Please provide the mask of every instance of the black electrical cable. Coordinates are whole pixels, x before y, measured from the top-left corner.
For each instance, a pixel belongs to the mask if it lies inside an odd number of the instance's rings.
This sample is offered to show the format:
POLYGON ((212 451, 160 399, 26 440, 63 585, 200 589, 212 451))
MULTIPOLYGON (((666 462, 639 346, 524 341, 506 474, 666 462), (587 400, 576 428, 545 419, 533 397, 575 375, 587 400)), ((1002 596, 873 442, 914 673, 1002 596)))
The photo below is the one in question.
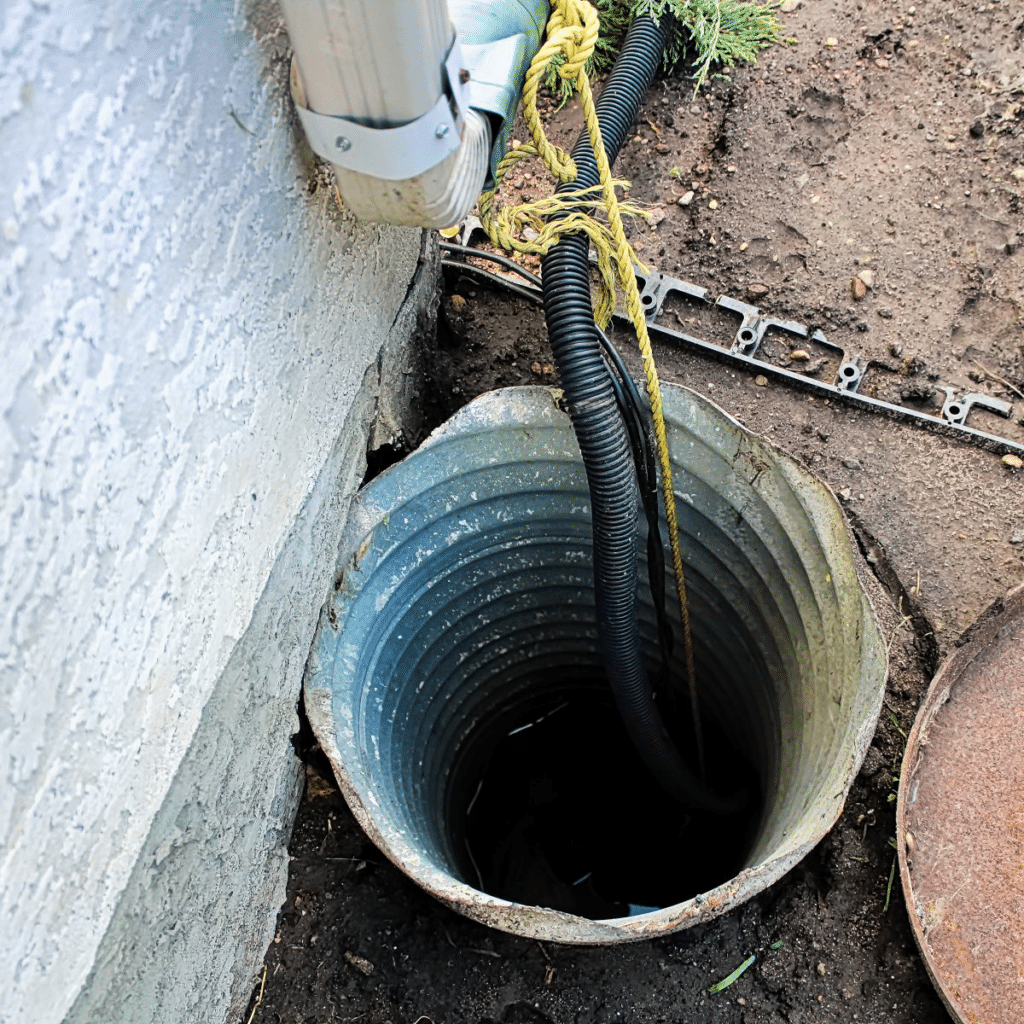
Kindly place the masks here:
POLYGON ((660 526, 660 510, 655 445, 650 426, 649 409, 627 368, 621 355, 604 332, 597 328, 603 350, 621 380, 621 391, 617 390, 617 396, 629 435, 647 526, 647 547, 648 579, 657 626, 662 663, 658 692, 670 696, 669 679, 674 636, 666 607, 666 564, 660 526))
POLYGON ((490 261, 501 265, 514 272, 539 288, 542 286, 541 278, 521 266, 509 258, 502 255, 442 240, 439 245, 442 250, 466 256, 470 256, 490 261))
MULTIPOLYGON (((564 237, 541 262, 544 303, 550 341, 588 478, 591 495, 598 632, 605 667, 622 719, 637 750, 663 789, 691 807, 725 812, 736 809, 736 802, 714 796, 696 776, 670 739, 656 705, 640 652, 636 586, 637 523, 637 483, 625 418, 619 414, 615 390, 605 366, 590 299, 588 240, 582 235, 564 237)), ((667 33, 666 18, 658 25, 647 15, 635 18, 597 104, 597 115, 609 161, 613 163, 660 63, 667 33)), ((585 131, 571 152, 578 171, 576 181, 559 185, 558 192, 596 186, 600 182, 596 162, 585 131)))

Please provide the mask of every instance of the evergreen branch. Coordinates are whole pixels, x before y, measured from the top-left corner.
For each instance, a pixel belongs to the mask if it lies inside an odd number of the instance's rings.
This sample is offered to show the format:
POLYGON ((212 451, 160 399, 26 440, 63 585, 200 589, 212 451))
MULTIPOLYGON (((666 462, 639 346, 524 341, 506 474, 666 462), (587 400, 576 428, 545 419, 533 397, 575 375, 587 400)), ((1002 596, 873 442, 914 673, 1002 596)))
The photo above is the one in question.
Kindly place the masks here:
MULTIPOLYGON (((748 3, 741 0, 591 0, 600 15, 601 34, 589 71, 607 69, 615 62, 632 19, 639 14, 649 15, 657 24, 665 15, 671 19, 663 63, 664 71, 671 71, 685 56, 690 61, 689 70, 695 82, 695 92, 711 77, 726 77, 711 74, 716 66, 726 70, 739 63, 756 63, 758 53, 768 46, 793 41, 783 35, 783 26, 774 15, 782 0, 769 0, 765 3, 748 3)), ((556 65, 549 68, 547 84, 553 94, 557 91, 563 104, 571 94, 571 86, 558 77, 556 65)))

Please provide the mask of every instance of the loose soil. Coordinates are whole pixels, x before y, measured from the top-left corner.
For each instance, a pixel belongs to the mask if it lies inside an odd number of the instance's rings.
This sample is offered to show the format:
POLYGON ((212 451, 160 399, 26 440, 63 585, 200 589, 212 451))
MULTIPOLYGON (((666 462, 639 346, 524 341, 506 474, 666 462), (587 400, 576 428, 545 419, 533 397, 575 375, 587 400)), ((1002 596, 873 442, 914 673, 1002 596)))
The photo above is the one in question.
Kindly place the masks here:
MULTIPOLYGON (((318 1024, 347 1021, 436 1024, 643 1022, 947 1022, 911 937, 894 864, 894 798, 904 740, 932 674, 983 610, 1024 578, 1024 473, 965 443, 769 382, 675 346, 657 346, 660 375, 704 393, 752 430, 766 435, 821 475, 840 496, 857 545, 860 570, 891 644, 891 671, 880 725, 839 823, 813 853, 771 889, 719 920, 667 938, 614 949, 552 946, 488 930, 441 907, 393 867, 357 828, 310 736, 298 738, 307 762, 307 790, 294 827, 289 893, 266 959, 266 989, 242 1021, 318 1024), (707 990, 752 954, 757 960, 733 985, 713 996, 707 990)), ((783 19, 797 42, 764 53, 760 63, 693 97, 691 84, 678 78, 657 81, 615 168, 633 183, 631 196, 653 207, 656 223, 630 226, 638 255, 660 271, 759 306, 765 313, 816 327, 868 367, 865 393, 937 413, 944 385, 1012 401, 1010 420, 976 409, 970 425, 1024 442, 1024 18, 1017 4, 790 0, 783 19)), ((556 382, 542 316, 535 306, 457 271, 447 273, 427 401, 433 425, 477 394, 498 386, 556 382)), ((738 322, 670 302, 661 317, 670 326, 727 343, 738 322)), ((826 349, 793 361, 792 347, 773 335, 762 355, 795 370, 831 356, 826 349)), ((506 195, 538 198, 551 187, 538 168, 514 174, 506 195)), ((546 112, 556 139, 570 142, 578 127, 574 109, 546 112)), ((615 338, 639 370, 629 336, 615 338)))

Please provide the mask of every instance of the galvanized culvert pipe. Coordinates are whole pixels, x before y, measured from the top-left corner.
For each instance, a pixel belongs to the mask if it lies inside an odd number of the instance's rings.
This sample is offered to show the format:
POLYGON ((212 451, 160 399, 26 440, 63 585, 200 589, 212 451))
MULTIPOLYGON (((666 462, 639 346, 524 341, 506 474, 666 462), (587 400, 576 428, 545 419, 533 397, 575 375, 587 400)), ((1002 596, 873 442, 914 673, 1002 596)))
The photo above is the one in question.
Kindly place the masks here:
MULTIPOLYGON (((656 936, 707 920, 758 893, 800 860, 834 823, 875 728, 886 674, 885 645, 855 571, 843 515, 830 491, 813 475, 703 398, 678 386, 666 386, 664 400, 688 571, 698 679, 708 739, 710 783, 728 792, 742 786, 752 795, 744 814, 720 818, 673 804, 645 771, 613 709, 596 636, 589 493, 572 426, 548 388, 517 388, 486 394, 463 409, 416 452, 363 488, 345 526, 336 587, 324 609, 306 680, 306 705, 312 724, 358 822, 394 863, 437 898, 474 919, 516 934, 571 943, 613 943, 656 936)), ((651 667, 661 655, 643 564, 637 574, 642 652, 651 667)))

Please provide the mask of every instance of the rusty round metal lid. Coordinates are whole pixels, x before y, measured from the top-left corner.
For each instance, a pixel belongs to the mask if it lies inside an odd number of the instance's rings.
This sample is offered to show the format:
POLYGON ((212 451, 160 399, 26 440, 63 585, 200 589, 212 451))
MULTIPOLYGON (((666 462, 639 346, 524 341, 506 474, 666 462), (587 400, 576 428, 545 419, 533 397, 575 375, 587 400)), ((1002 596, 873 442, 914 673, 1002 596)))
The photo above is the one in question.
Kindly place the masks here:
POLYGON ((1024 981, 1024 723, 1024 585, 982 616, 966 643, 945 662, 934 679, 908 739, 901 778, 897 816, 899 861, 905 898, 915 936, 933 982, 954 1018, 965 1024, 1016 1024, 1021 1018, 1020 997, 1024 981))

